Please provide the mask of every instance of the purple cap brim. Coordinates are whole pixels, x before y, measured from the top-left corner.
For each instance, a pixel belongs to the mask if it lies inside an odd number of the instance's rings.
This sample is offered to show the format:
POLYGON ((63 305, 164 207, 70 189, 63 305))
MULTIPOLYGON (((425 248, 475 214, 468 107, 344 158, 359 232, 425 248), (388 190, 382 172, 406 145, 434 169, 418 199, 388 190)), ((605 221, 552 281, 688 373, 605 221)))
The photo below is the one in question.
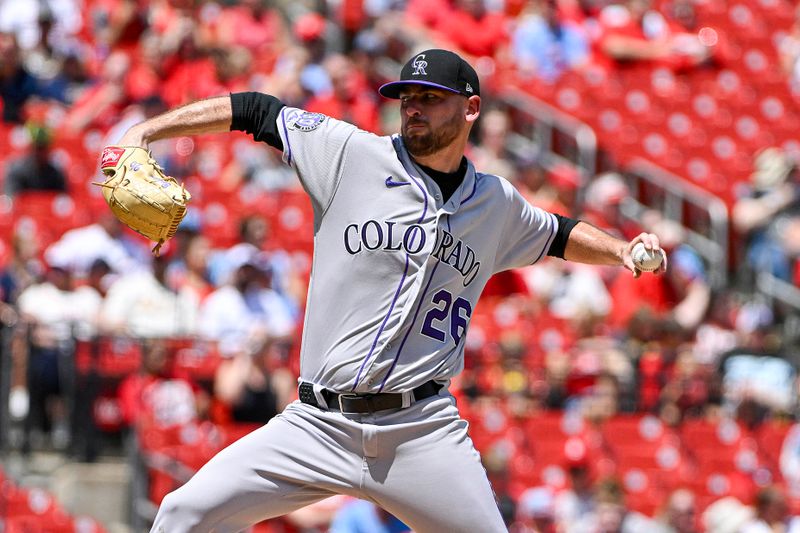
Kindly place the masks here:
POLYGON ((458 90, 435 83, 421 80, 400 80, 398 81, 390 82, 383 85, 379 88, 379 93, 386 98, 399 99, 399 93, 401 88, 406 85, 423 85, 437 88, 458 94, 462 94, 458 90))

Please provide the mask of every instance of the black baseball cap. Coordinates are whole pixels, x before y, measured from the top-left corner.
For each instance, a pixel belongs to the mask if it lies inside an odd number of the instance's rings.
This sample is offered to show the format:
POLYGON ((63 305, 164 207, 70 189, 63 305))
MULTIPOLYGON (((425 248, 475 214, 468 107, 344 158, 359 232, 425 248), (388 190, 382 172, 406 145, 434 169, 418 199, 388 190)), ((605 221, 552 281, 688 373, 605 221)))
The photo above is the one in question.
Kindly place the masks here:
POLYGON ((479 79, 475 70, 463 59, 453 52, 441 49, 431 49, 419 53, 412 57, 404 66, 401 71, 400 80, 385 84, 379 88, 380 94, 388 98, 398 99, 400 91, 404 86, 411 84, 430 86, 467 96, 480 95, 479 79))

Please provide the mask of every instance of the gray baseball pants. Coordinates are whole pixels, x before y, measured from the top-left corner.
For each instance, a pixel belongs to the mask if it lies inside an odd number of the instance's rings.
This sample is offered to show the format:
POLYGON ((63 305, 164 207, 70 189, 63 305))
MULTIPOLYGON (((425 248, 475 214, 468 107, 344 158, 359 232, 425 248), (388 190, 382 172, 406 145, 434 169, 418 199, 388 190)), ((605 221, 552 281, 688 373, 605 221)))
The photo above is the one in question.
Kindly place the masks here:
POLYGON ((157 533, 220 533, 237 532, 263 520, 279 516, 335 494, 344 494, 371 501, 396 516, 418 533, 502 532, 506 531, 478 453, 467 434, 467 422, 460 418, 453 398, 444 388, 439 394, 416 403, 406 409, 353 415, 324 410, 295 401, 267 424, 224 449, 199 470, 186 484, 164 498, 151 531, 157 533))

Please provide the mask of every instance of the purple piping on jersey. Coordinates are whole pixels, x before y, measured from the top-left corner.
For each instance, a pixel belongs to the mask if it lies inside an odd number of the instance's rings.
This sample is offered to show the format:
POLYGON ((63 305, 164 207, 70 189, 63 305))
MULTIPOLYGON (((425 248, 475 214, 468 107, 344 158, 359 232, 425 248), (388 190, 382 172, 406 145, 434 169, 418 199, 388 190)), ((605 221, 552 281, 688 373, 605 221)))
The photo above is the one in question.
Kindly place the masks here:
POLYGON ((472 198, 475 194, 477 187, 478 175, 479 174, 475 173, 474 178, 473 190, 472 191, 468 197, 462 201, 460 205, 464 204, 472 198))
POLYGON ((555 222, 555 218, 550 214, 550 219, 553 224, 554 228, 551 234, 546 243, 546 246, 542 250, 537 258, 532 264, 537 263, 541 259, 545 252, 549 249, 553 239, 557 232, 557 226, 555 222))
POLYGON ((286 125, 285 116, 285 111, 286 107, 281 108, 281 117, 283 125, 284 134, 286 139, 287 147, 286 145, 287 157, 287 161, 291 166, 292 161, 292 157, 291 148, 289 140, 288 130, 286 125))
MULTIPOLYGON (((436 270, 441 262, 442 261, 437 261, 432 270, 431 275, 423 291, 421 296, 411 324, 404 337, 399 347, 396 355, 390 368, 381 384, 378 392, 381 393, 388 379, 398 363, 400 355, 409 335, 414 328, 415 323, 420 311, 426 295, 432 281, 435 275, 436 270)), ((447 221, 448 231, 451 231, 450 222, 450 216, 447 214, 447 221)))
POLYGON ((409 254, 406 252, 404 271, 395 293, 389 309, 381 324, 378 332, 373 342, 370 350, 367 356, 363 361, 356 378, 351 391, 355 390, 360 380, 360 378, 367 362, 371 358, 377 344, 379 338, 383 331, 388 319, 392 312, 397 300, 404 281, 407 275, 409 264, 409 254))
MULTIPOLYGON (((406 253, 404 271, 395 293, 389 309, 380 326, 367 357, 363 360, 351 391, 354 391, 358 385, 363 371, 367 362, 371 359, 378 341, 393 310, 398 298, 401 289, 408 272, 410 254, 406 253)), ((428 199, 426 189, 412 176, 410 176, 417 187, 422 191, 424 200, 423 211, 421 216, 417 223, 420 224, 426 216, 428 199)))

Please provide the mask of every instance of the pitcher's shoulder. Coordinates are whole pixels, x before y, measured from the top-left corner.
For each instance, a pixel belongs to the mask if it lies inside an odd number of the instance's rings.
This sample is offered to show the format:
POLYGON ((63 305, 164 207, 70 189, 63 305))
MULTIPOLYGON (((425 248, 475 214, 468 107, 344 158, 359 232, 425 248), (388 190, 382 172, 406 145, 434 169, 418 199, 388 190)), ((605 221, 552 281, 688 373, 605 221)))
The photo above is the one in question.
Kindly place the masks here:
POLYGON ((479 190, 483 190, 485 193, 499 195, 507 198, 513 196, 516 188, 509 180, 501 176, 480 172, 476 172, 475 177, 476 175, 477 186, 479 190))

